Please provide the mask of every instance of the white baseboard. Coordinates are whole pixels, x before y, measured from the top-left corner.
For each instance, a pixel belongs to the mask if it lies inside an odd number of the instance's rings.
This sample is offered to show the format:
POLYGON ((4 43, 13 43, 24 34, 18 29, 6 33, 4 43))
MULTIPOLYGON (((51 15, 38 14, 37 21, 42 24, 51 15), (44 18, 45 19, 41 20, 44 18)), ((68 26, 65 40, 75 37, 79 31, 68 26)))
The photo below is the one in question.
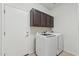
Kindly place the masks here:
POLYGON ((64 48, 64 52, 66 52, 72 55, 73 56, 79 56, 79 55, 75 53, 68 50, 65 50, 64 48))

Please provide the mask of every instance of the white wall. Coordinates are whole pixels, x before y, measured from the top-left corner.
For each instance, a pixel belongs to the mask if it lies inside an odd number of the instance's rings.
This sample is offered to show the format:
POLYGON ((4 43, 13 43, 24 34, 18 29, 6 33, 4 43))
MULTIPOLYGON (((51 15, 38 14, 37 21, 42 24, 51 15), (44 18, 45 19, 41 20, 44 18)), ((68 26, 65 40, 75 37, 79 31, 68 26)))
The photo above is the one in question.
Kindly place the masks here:
MULTIPOLYGON (((20 3, 22 4, 18 3, 19 4, 12 3, 14 4, 4 4, 7 5, 17 8, 25 10, 26 12, 30 12, 31 9, 34 8, 44 12, 50 14, 50 11, 41 5, 40 4, 32 3, 20 3)), ((34 37, 37 31, 38 32, 42 32, 43 31, 50 30, 50 28, 43 28, 39 27, 41 28, 33 27, 31 29, 31 33, 30 38, 31 36, 30 41, 30 43, 29 48, 30 52, 29 50, 30 53, 34 51, 34 37)), ((29 42, 27 42, 28 43, 29 45, 29 42)), ((29 20, 30 20, 30 19, 29 18, 29 20)))
POLYGON ((52 14, 54 17, 55 24, 54 29, 55 32, 59 32, 63 34, 64 38, 64 49, 67 51, 76 55, 79 55, 79 45, 78 47, 79 43, 79 25, 78 12, 78 4, 73 3, 75 4, 72 3, 68 4, 69 3, 65 4, 62 4, 62 5, 58 7, 53 9, 52 12, 52 14))
POLYGON ((2 47, 1 49, 2 45, 1 34, 1 23, 2 15, 1 17, 2 11, 1 13, 2 9, 2 4, 0 2, 0 57, 1 55, 2 47))

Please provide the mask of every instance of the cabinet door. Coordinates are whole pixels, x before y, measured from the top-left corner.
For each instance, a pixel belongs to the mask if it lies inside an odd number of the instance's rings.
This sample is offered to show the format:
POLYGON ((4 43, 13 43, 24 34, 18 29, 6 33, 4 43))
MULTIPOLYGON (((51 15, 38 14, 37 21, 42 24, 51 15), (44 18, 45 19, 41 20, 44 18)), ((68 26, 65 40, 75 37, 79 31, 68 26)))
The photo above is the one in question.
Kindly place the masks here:
POLYGON ((45 26, 50 27, 51 25, 51 18, 48 14, 47 17, 47 23, 46 21, 47 25, 45 26))
POLYGON ((33 8, 30 12, 30 26, 31 26, 35 25, 33 24, 34 14, 34 10, 33 8))
POLYGON ((51 17, 50 27, 54 27, 54 17, 51 17))
POLYGON ((42 27, 46 27, 46 22, 47 18, 46 14, 42 13, 41 14, 41 25, 42 27))
POLYGON ((36 10, 34 10, 34 16, 33 25, 36 26, 40 26, 41 24, 41 12, 40 12, 36 10))

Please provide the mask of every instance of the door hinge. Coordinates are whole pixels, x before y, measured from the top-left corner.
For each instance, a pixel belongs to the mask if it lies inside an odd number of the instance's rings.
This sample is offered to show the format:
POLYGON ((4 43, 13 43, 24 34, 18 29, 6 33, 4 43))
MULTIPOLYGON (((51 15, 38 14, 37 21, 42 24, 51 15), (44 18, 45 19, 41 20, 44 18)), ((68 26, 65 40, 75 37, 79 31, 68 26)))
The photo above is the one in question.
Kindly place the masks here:
POLYGON ((4 35, 5 37, 5 33, 4 31, 4 35))
POLYGON ((5 8, 4 10, 4 15, 5 13, 5 8))
POLYGON ((5 56, 6 56, 5 52, 4 55, 5 56))

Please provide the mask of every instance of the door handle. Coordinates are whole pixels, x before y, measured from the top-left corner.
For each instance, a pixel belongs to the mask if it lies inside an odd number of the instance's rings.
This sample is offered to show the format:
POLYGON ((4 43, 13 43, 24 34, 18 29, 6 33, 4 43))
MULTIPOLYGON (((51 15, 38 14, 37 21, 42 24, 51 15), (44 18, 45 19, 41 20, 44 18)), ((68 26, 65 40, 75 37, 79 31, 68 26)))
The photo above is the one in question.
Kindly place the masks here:
POLYGON ((29 35, 29 32, 26 32, 26 37, 30 36, 29 35))

